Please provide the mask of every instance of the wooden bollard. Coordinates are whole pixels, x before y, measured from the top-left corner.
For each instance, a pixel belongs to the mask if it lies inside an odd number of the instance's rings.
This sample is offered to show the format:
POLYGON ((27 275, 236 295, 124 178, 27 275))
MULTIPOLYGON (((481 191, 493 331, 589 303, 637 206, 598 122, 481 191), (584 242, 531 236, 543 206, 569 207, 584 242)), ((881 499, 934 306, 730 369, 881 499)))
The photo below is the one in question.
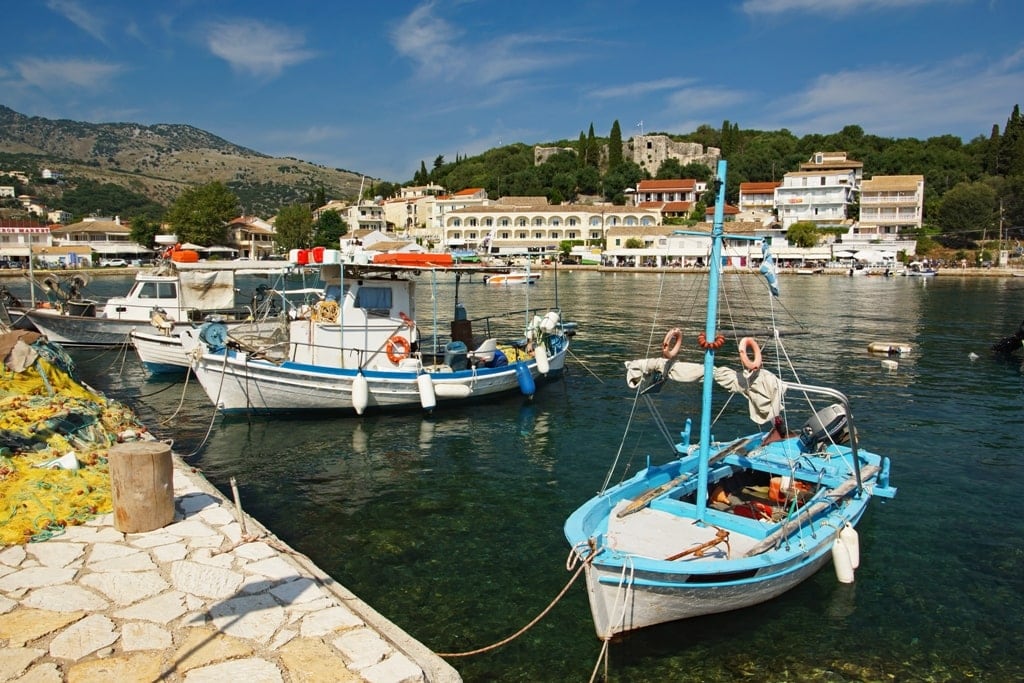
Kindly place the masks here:
POLYGON ((115 444, 109 449, 108 462, 110 475, 115 528, 122 533, 137 533, 151 531, 165 526, 174 519, 173 471, 170 445, 159 441, 140 441, 115 444))

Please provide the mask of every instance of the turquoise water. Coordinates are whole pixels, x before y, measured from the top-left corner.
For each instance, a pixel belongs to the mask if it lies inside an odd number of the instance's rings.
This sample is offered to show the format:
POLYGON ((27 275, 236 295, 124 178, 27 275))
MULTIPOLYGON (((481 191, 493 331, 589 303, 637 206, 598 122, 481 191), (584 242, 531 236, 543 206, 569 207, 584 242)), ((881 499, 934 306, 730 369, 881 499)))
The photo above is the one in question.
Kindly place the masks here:
MULTIPOLYGON (((859 527, 862 561, 854 586, 839 585, 829 568, 777 600, 751 609, 650 628, 611 644, 608 677, 617 681, 1007 681, 1024 679, 1020 618, 1024 611, 1024 537, 1021 445, 1024 393, 1020 359, 993 359, 988 345, 1017 328, 1024 316, 1023 279, 964 279, 942 275, 932 280, 795 276, 782 278, 779 326, 804 333, 787 337, 787 347, 807 382, 835 385, 850 395, 864 446, 891 457, 893 482, 901 489, 893 501, 875 500, 859 527), (890 373, 865 348, 872 340, 911 343, 916 351, 890 373)), ((338 419, 217 418, 196 383, 147 378, 133 355, 75 351, 83 379, 132 405, 157 436, 175 439, 176 452, 200 452, 190 460, 222 489, 236 476, 246 510, 397 624, 437 652, 459 652, 488 645, 514 633, 547 607, 570 578, 562 524, 569 512, 598 489, 620 444, 632 401, 623 379, 622 361, 643 355, 675 324, 697 335, 699 275, 611 274, 560 272, 556 288, 565 316, 581 323, 566 378, 544 386, 531 404, 513 396, 492 405, 444 409, 428 419, 415 413, 338 419)), ((511 643, 489 654, 450 660, 467 681, 587 681, 600 653, 581 581, 541 621, 511 643)), ((723 315, 754 327, 767 311, 754 276, 726 276, 723 315)), ((464 283, 460 291, 471 316, 522 307, 524 291, 464 283)), ((624 460, 634 472, 648 454, 663 459, 668 449, 653 425, 632 433, 622 445, 624 460)), ((700 401, 693 389, 668 387, 655 399, 674 432, 700 401)), ((529 290, 531 305, 547 305, 555 299, 555 280, 549 272, 529 290)), ((443 316, 451 309, 453 288, 445 283, 436 299, 443 316)), ((722 439, 750 426, 743 415, 720 429, 722 439)), ((421 326, 434 305, 424 287, 418 316, 421 326)))

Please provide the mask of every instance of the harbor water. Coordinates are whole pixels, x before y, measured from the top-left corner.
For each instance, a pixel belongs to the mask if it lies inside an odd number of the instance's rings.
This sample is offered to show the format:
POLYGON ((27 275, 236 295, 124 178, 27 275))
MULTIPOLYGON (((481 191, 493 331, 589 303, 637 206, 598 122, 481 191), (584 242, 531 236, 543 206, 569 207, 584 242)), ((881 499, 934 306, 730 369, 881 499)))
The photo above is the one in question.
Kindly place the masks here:
MULTIPOLYGON (((670 449, 654 426, 622 436, 633 405, 621 364, 659 347, 666 329, 679 325, 685 332, 684 360, 697 360, 694 339, 702 327, 701 274, 546 272, 537 286, 501 288, 463 280, 458 294, 470 317, 531 306, 561 305, 565 318, 580 323, 564 378, 543 386, 531 402, 514 395, 485 405, 440 408, 430 417, 413 410, 399 415, 254 417, 218 417, 195 380, 147 376, 132 352, 73 351, 81 379, 133 407, 145 423, 225 492, 235 476, 244 509, 415 638, 439 653, 457 653, 481 648, 514 634, 549 606, 570 578, 562 524, 569 513, 598 490, 617 451, 633 473, 650 457, 664 461, 670 449)), ((1024 610, 1024 521, 1017 498, 1024 486, 1024 380, 1020 358, 994 358, 988 347, 1017 329, 1024 317, 1024 278, 962 278, 941 273, 937 278, 785 276, 775 311, 789 351, 805 382, 835 386, 850 396, 863 446, 890 457, 898 495, 892 501, 874 500, 859 527, 862 560, 853 585, 840 585, 828 567, 784 596, 754 608, 650 628, 612 642, 607 669, 610 681, 1007 681, 1024 679, 1019 623, 1024 610), (869 342, 911 344, 913 352, 890 359, 866 352, 869 342)), ((581 580, 533 627, 508 644, 483 654, 450 660, 467 681, 588 681, 600 653, 581 580)), ((726 275, 722 315, 765 330, 763 283, 754 275, 726 275)), ((675 435, 700 403, 697 387, 668 386, 654 400, 675 435)), ((421 286, 417 323, 427 327, 436 307, 445 326, 454 309, 454 282, 442 279, 434 299, 429 286, 421 286)), ((743 408, 736 407, 715 435, 724 439, 752 429, 743 408)), ((97 279, 91 286, 96 295, 123 293, 129 281, 124 277, 97 279)), ((726 345, 717 363, 738 366, 733 345, 726 345)))

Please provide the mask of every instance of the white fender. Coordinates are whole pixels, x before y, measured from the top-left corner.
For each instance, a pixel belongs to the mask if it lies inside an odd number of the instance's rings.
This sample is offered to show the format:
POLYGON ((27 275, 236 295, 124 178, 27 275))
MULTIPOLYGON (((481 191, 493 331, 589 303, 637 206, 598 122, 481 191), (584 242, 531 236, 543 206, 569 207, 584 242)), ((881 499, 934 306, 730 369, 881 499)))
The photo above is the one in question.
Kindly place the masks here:
POLYGON ((419 391, 421 405, 424 410, 431 411, 436 407, 436 397, 432 379, 428 373, 423 373, 417 376, 417 383, 419 391))
POLYGON ((434 386, 435 396, 448 399, 461 399, 468 398, 472 392, 472 388, 467 384, 457 383, 440 382, 434 386))
POLYGON ((845 584, 849 584, 854 582, 854 571, 849 552, 845 543, 837 536, 832 547, 832 556, 835 573, 839 582, 845 584))
POLYGON ((543 340, 541 340, 536 343, 534 350, 534 354, 538 370, 541 375, 547 375, 550 369, 549 361, 543 340))
POLYGON ((368 381, 363 373, 359 372, 354 379, 352 385, 352 402, 357 415, 362 415, 368 405, 369 394, 368 381))
POLYGON ((559 314, 555 311, 549 311, 543 318, 540 324, 541 330, 549 334, 553 333, 557 327, 559 320, 559 314))
POLYGON ((850 557, 852 569, 857 569, 859 566, 860 555, 859 550, 859 535, 853 526, 848 522, 840 531, 839 538, 846 547, 850 557))

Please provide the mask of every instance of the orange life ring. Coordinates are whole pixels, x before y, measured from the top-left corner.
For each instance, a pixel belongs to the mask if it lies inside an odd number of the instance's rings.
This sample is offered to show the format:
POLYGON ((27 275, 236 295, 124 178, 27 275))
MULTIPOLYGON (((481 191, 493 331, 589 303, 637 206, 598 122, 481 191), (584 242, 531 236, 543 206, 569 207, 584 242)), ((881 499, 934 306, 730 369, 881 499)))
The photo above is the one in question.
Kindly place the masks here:
POLYGON ((387 340, 386 347, 386 353, 388 358, 392 363, 397 364, 409 356, 411 345, 407 339, 399 335, 394 335, 387 340))
POLYGON ((407 314, 403 312, 399 312, 399 315, 404 324, 411 329, 415 327, 415 323, 407 314))
POLYGON ((762 356, 761 351, 756 341, 751 337, 744 337, 739 342, 738 347, 740 360, 743 367, 750 371, 760 369, 762 365, 762 356), (751 350, 753 358, 750 358, 747 353, 748 346, 751 350))
POLYGON ((672 328, 667 331, 662 343, 662 356, 666 359, 674 359, 678 354, 681 348, 683 337, 682 331, 678 328, 672 328))

